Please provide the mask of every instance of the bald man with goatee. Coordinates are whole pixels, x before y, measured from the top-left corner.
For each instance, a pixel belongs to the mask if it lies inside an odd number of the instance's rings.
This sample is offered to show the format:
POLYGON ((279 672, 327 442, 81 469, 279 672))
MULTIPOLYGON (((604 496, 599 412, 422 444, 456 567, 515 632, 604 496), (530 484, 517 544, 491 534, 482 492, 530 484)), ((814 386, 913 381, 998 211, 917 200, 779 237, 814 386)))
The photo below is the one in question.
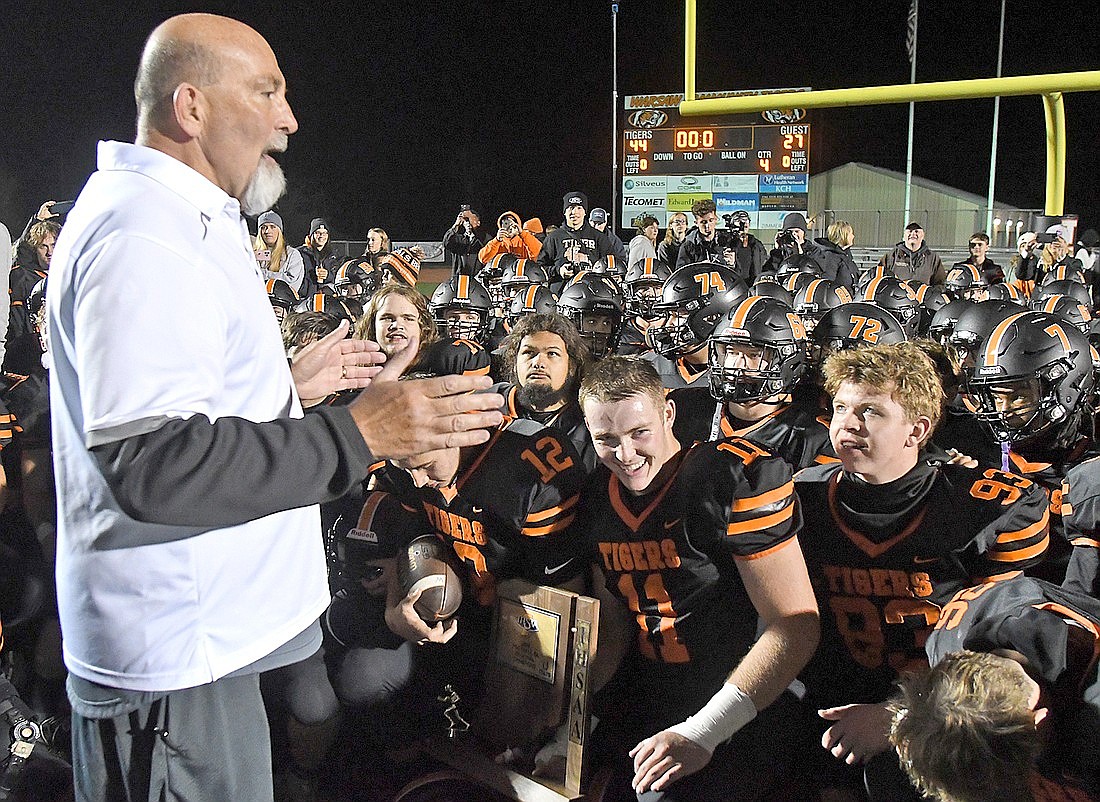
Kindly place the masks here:
POLYGON ((397 383, 407 358, 386 364, 376 344, 344 339, 346 325, 299 353, 288 367, 242 218, 273 207, 286 185, 275 155, 299 126, 287 102, 285 78, 267 41, 245 24, 213 15, 191 14, 171 18, 155 29, 144 48, 134 89, 138 115, 136 143, 100 142, 97 167, 71 213, 54 255, 47 310, 54 345, 51 384, 58 507, 57 584, 73 718, 74 770, 78 800, 272 800, 271 755, 258 675, 317 658, 321 639, 317 620, 329 599, 317 504, 339 497, 361 481, 372 462, 483 442, 500 419, 501 396, 484 392, 488 378, 459 376, 397 383), (366 388, 348 407, 311 407, 330 392, 366 388))

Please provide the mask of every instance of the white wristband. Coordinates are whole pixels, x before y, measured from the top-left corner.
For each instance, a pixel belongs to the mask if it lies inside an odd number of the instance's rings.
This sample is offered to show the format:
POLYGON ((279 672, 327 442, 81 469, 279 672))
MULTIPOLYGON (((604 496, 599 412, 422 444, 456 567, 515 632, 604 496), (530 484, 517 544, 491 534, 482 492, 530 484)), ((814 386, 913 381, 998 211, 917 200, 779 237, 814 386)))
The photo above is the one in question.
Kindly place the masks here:
POLYGON ((757 710, 751 698, 733 683, 727 682, 706 704, 703 708, 683 722, 672 726, 667 729, 689 739, 701 746, 711 753, 721 744, 728 740, 738 731, 756 717, 757 710))

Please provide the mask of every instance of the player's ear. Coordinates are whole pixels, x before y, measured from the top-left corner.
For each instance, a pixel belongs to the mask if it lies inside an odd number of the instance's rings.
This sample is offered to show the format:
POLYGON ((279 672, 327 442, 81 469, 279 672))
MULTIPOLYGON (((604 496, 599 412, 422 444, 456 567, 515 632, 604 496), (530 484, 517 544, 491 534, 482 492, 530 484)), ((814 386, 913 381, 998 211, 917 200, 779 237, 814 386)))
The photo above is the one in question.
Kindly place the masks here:
POLYGON ((670 399, 666 399, 665 403, 664 416, 665 425, 669 428, 671 428, 675 420, 676 414, 676 409, 675 402, 670 399))
POLYGON ((930 419, 926 416, 921 415, 913 424, 908 444, 915 447, 919 447, 925 443, 930 437, 932 433, 932 427, 930 419))

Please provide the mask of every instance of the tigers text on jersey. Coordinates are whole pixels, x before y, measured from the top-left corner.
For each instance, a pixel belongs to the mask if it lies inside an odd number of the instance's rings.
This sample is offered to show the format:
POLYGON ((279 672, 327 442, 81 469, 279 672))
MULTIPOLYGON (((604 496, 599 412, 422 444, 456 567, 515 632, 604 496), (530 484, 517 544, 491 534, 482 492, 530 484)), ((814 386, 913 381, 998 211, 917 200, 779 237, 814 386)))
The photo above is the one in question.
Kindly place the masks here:
MULTIPOLYGON (((777 405, 769 415, 762 419, 736 429, 727 407, 723 405, 717 437, 743 437, 768 451, 781 457, 796 471, 817 464, 833 463, 837 461, 829 436, 828 424, 822 419, 820 411, 803 403, 794 402, 777 405)), ((675 434, 681 443, 710 440, 717 404, 708 389, 690 387, 670 391, 667 397, 676 404, 675 434)))
POLYGON ((579 542, 568 530, 575 517, 583 471, 574 447, 561 433, 525 419, 506 420, 485 443, 464 449, 455 481, 449 488, 415 487, 408 473, 386 462, 376 471, 376 488, 391 491, 406 504, 422 508, 435 531, 446 539, 470 570, 470 581, 480 604, 489 605, 495 598, 496 581, 517 577, 539 584, 556 584, 580 572, 579 542))
POLYGON ((821 612, 822 643, 802 677, 817 705, 881 701, 887 697, 899 672, 924 664, 924 641, 939 617, 942 606, 962 587, 1011 575, 1041 560, 1049 544, 1047 499, 1041 488, 1025 478, 995 469, 944 465, 934 466, 921 462, 904 477, 885 485, 871 485, 843 471, 840 465, 817 466, 798 473, 794 482, 807 519, 800 540, 821 612))
POLYGON ((642 656, 667 663, 686 663, 697 658, 725 654, 738 659, 747 652, 756 637, 757 615, 741 582, 734 560, 756 559, 794 542, 802 520, 788 465, 746 440, 736 438, 686 447, 666 463, 649 492, 635 496, 603 465, 590 477, 576 531, 603 572, 608 589, 625 603, 638 625, 638 643, 642 656))

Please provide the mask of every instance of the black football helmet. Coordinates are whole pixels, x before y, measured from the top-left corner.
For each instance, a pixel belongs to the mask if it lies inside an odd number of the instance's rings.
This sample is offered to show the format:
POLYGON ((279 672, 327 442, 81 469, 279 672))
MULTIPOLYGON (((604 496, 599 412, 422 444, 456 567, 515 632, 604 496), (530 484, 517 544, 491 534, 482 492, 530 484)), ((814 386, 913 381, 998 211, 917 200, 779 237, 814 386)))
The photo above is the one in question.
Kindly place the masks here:
POLYGON ((1091 309, 1092 301, 1088 287, 1079 282, 1067 279, 1052 281, 1036 287, 1032 294, 1032 302, 1043 300, 1054 295, 1063 295, 1070 296, 1091 309))
POLYGON ((488 292, 492 300, 494 307, 503 309, 509 297, 509 293, 502 285, 503 276, 506 271, 513 267, 519 259, 515 254, 503 253, 495 256, 481 268, 475 277, 488 292))
POLYGON ((376 272, 372 269, 368 270, 364 266, 370 264, 369 259, 361 258, 345 262, 336 272, 332 281, 332 285, 336 294, 342 297, 357 298, 372 294, 376 288, 376 272))
POLYGON ((627 271, 623 281, 625 307, 630 314, 646 319, 652 316, 653 305, 661 293, 661 288, 672 272, 667 265, 653 258, 645 258, 635 262, 627 271))
POLYGON ((517 291, 532 284, 543 285, 548 284, 548 277, 545 269, 534 260, 518 259, 513 263, 509 264, 504 270, 500 279, 500 283, 505 289, 509 296, 514 296, 517 291))
POLYGON ((268 297, 278 319, 283 320, 288 312, 294 309, 301 299, 288 283, 280 279, 268 279, 265 284, 268 297))
POLYGON ((293 312, 322 312, 353 323, 362 315, 363 309, 361 304, 355 299, 344 299, 323 293, 317 293, 301 299, 294 307, 293 312))
POLYGON ((943 286, 944 292, 954 299, 964 298, 976 301, 985 300, 988 287, 977 267, 969 263, 955 264, 947 273, 943 286))
POLYGON ((1022 292, 1014 285, 1001 282, 991 285, 987 289, 987 300, 1008 300, 1022 305, 1027 302, 1022 292))
POLYGON ((793 300, 793 308, 802 320, 808 332, 812 332, 820 318, 830 309, 843 304, 852 302, 853 298, 848 288, 837 282, 826 279, 815 279, 799 289, 793 300))
MULTIPOLYGON (((952 298, 937 288, 918 282, 919 287, 914 290, 918 303, 919 318, 918 335, 924 338, 928 335, 934 315, 945 306, 952 302, 952 298)), ((913 283, 908 284, 913 289, 913 283)))
POLYGON ((814 277, 822 277, 820 265, 812 258, 804 254, 796 254, 785 257, 776 268, 775 275, 780 282, 785 284, 790 276, 797 273, 806 273, 814 277))
POLYGON ((950 336, 954 329, 962 312, 974 304, 966 299, 957 299, 951 301, 943 306, 933 314, 928 331, 928 338, 946 347, 948 343, 950 336))
POLYGON ((591 270, 596 273, 607 275, 614 277, 617 281, 622 279, 626 272, 626 268, 625 261, 618 259, 612 255, 607 255, 599 259, 592 265, 591 270))
POLYGON ((559 314, 571 320, 576 326, 594 358, 599 359, 612 354, 616 351, 622 331, 623 317, 623 307, 621 299, 615 290, 614 282, 608 277, 597 274, 589 274, 588 279, 573 283, 566 287, 557 301, 556 309, 559 314))
POLYGON ((1085 277, 1083 271, 1076 267, 1072 267, 1067 264, 1059 264, 1054 266, 1049 270, 1045 272, 1040 282, 1040 286, 1056 281, 1069 280, 1085 284, 1085 277))
POLYGON ((950 334, 947 338, 946 346, 954 353, 957 363, 965 368, 970 365, 979 347, 999 322, 1015 313, 1025 311, 1024 307, 1008 301, 996 300, 986 300, 971 305, 961 312, 950 334))
POLYGON ((1056 295, 1032 302, 1030 309, 1058 316, 1088 336, 1093 326, 1093 317, 1088 308, 1077 300, 1068 296, 1056 295))
POLYGON ((789 305, 773 298, 751 296, 744 299, 721 319, 709 341, 708 362, 711 395, 717 400, 739 403, 747 403, 761 401, 790 391, 802 376, 807 366, 806 331, 800 318, 789 305), (751 366, 759 358, 757 366, 751 366))
POLYGON ((788 306, 792 306, 793 302, 793 296, 785 287, 773 280, 763 280, 757 279, 749 289, 750 296, 767 297, 780 301, 788 306))
POLYGON ((487 290, 478 280, 465 275, 458 275, 438 285, 431 297, 429 307, 439 332, 446 338, 470 340, 482 344, 487 340, 494 303, 487 290), (476 315, 476 320, 449 319, 448 315, 455 312, 466 313, 476 315))
POLYGON ((676 269, 664 284, 660 298, 654 305, 654 320, 646 332, 647 339, 657 353, 671 360, 695 351, 704 346, 722 317, 749 293, 746 284, 728 268, 709 262, 699 262, 676 269))
POLYGON ((1024 440, 1078 419, 1077 412, 1086 406, 1095 383, 1092 351, 1085 335, 1056 316, 1037 311, 1019 311, 1000 320, 978 350, 974 364, 967 372, 966 391, 977 408, 977 417, 989 426, 998 440, 1005 442, 1024 440))
POLYGON ((548 314, 556 312, 557 297, 546 286, 536 285, 531 285, 519 289, 511 299, 504 319, 506 328, 510 331, 521 317, 536 314, 548 314))
POLYGON ((920 320, 919 305, 915 295, 911 288, 894 276, 884 276, 872 280, 863 288, 860 300, 880 307, 891 313, 904 329, 908 339, 917 336, 920 320))
POLYGON ((825 312, 814 327, 811 337, 820 359, 831 353, 869 345, 896 344, 907 340, 905 330, 892 314, 878 306, 863 301, 857 301, 837 306, 825 312))

